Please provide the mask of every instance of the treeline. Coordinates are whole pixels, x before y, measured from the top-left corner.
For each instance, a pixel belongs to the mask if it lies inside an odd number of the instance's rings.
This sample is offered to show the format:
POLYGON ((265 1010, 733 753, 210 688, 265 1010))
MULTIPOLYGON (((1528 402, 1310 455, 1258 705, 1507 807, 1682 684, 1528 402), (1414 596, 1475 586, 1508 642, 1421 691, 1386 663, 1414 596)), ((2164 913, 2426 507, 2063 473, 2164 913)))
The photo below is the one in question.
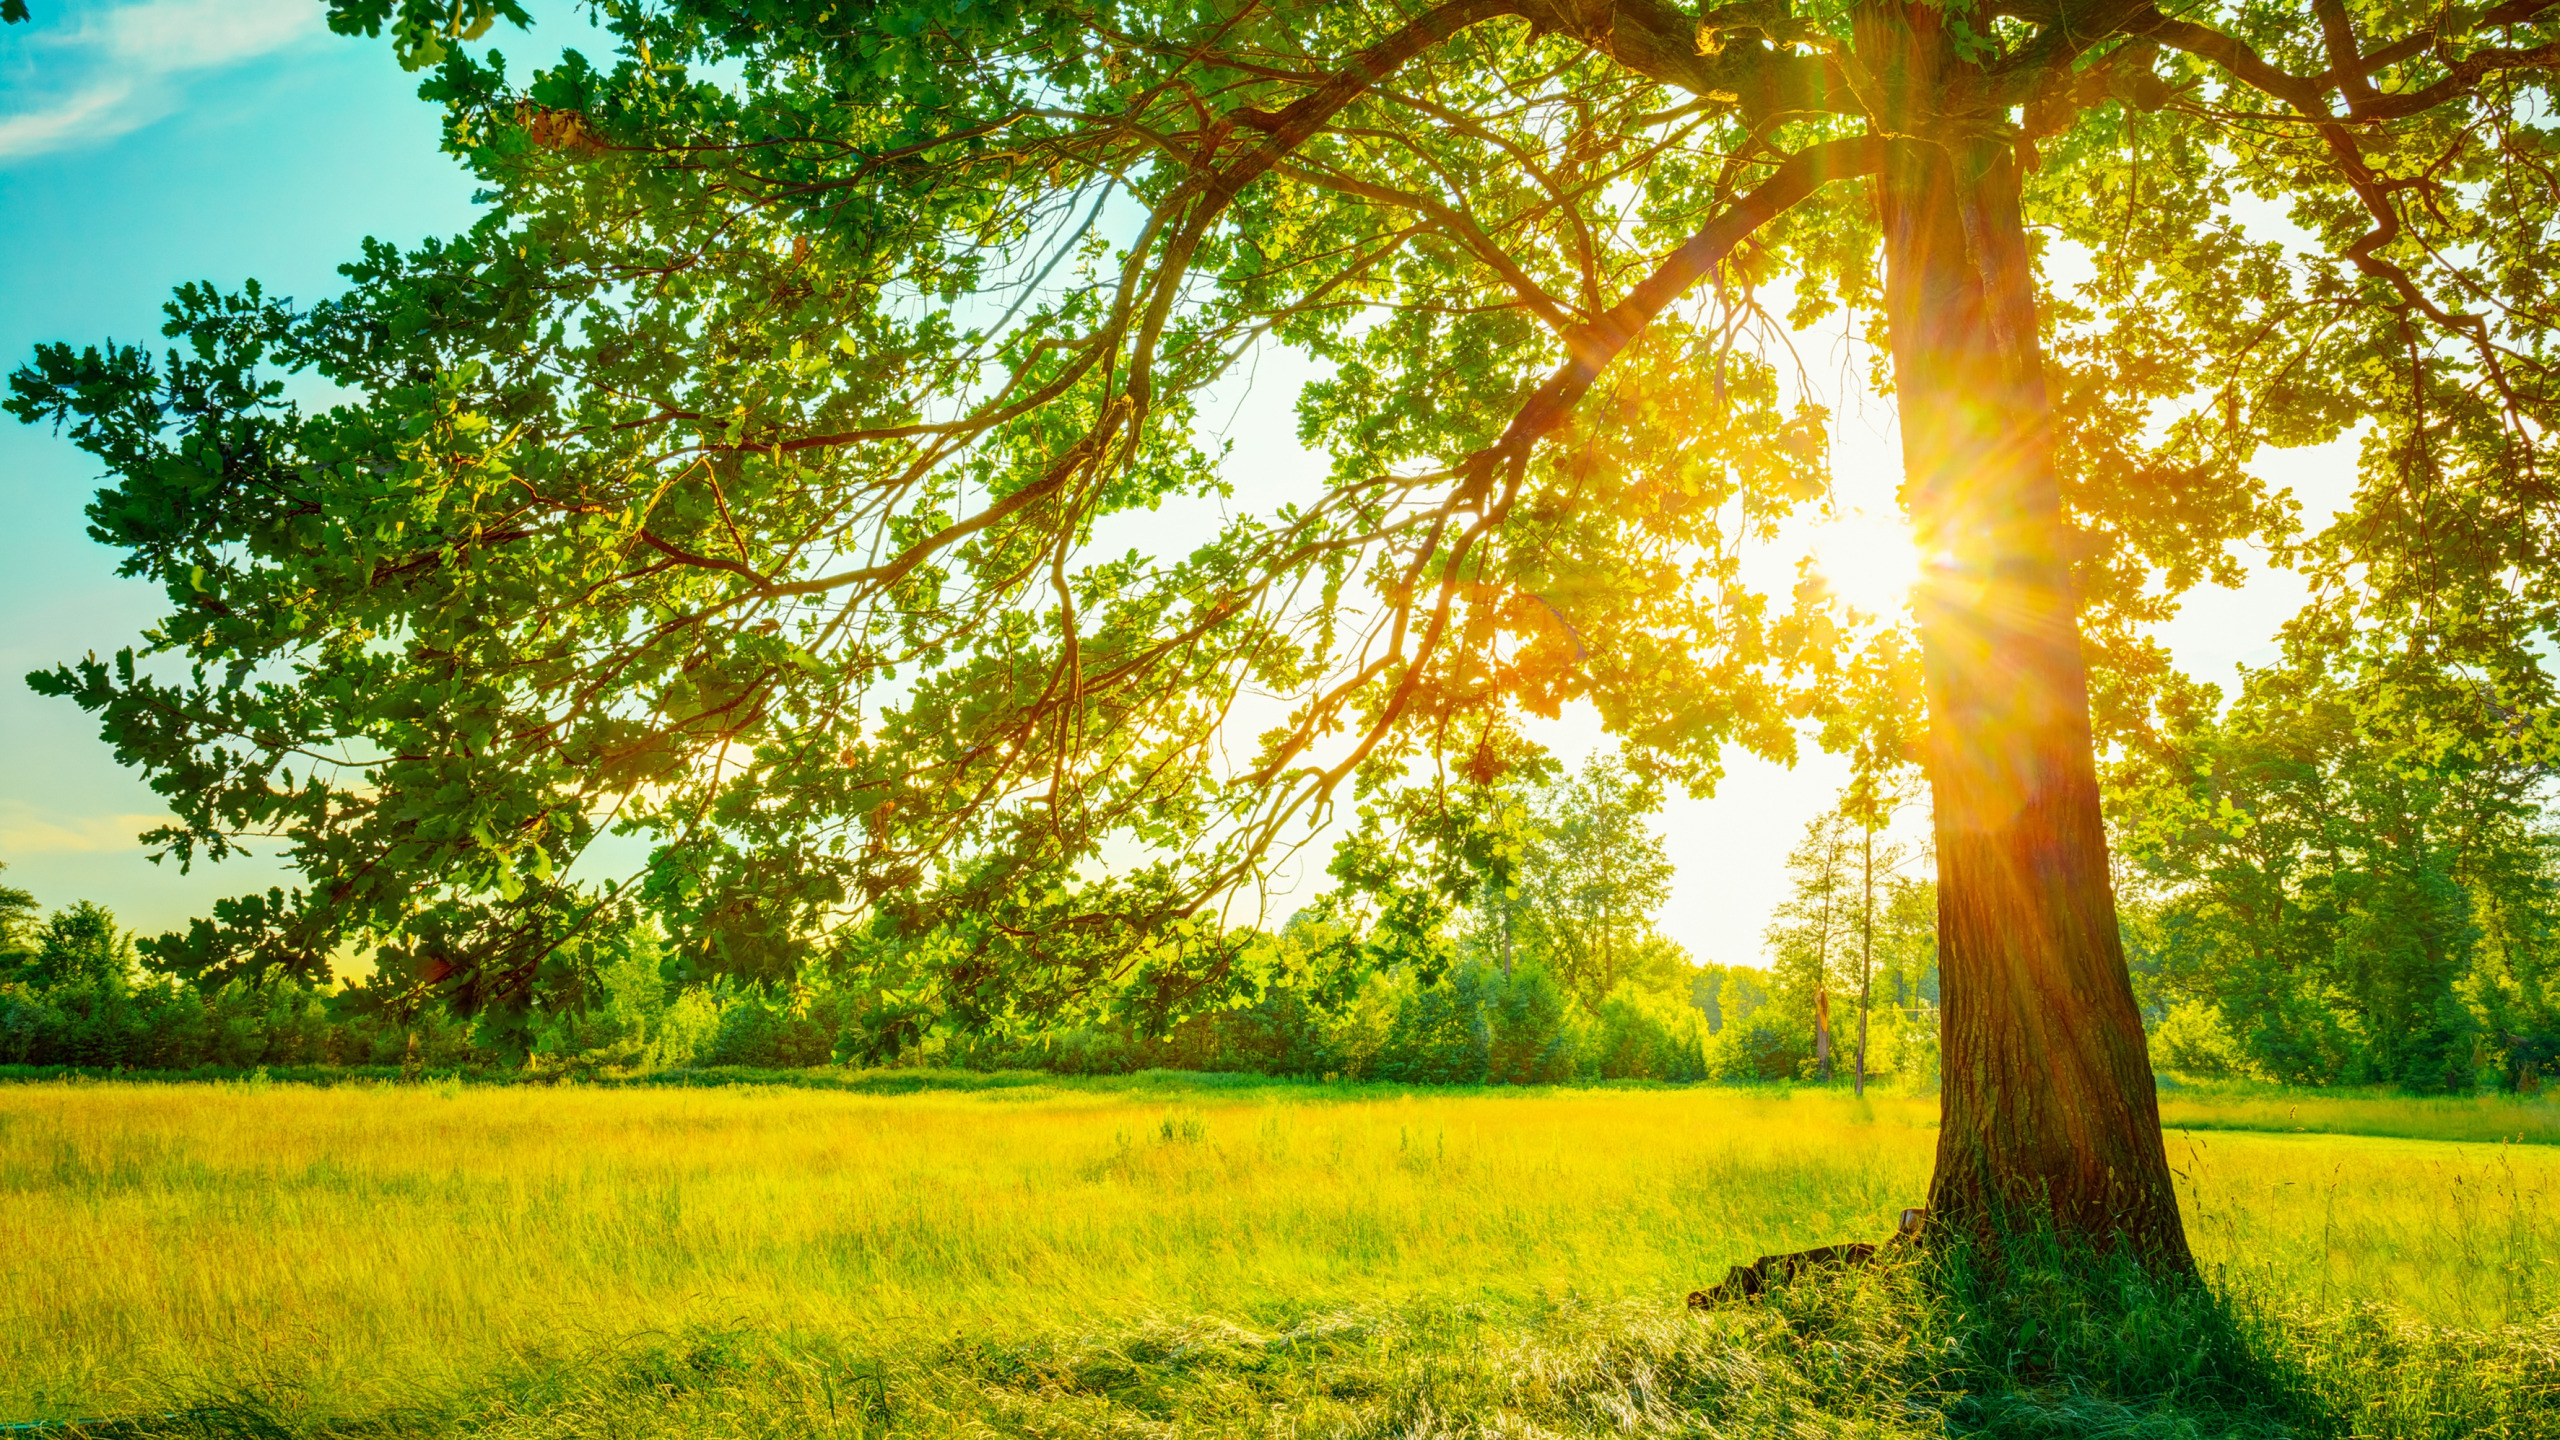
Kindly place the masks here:
POLYGON ((1500 883, 1460 888, 1468 903, 1416 907, 1414 895, 1348 883, 1275 931, 1223 935, 1236 979, 1222 1003, 1181 1012, 1119 1002, 1066 1022, 949 1024, 931 996, 932 945, 852 964, 810 964, 789 984, 762 987, 699 979, 651 933, 636 934, 531 1011, 455 1016, 418 985, 366 979, 324 989, 291 982, 195 987, 147 971, 106 910, 81 902, 40 919, 32 895, 0 889, 0 1063, 146 1069, 325 1065, 554 1070, 920 1065, 1098 1074, 1164 1068, 1440 1084, 1854 1078, 1855 963, 1874 962, 1866 1076, 1923 1085, 1935 1080, 1935 986, 1924 883, 1889 878, 1862 951, 1844 827, 1818 822, 1792 860, 1808 898, 1782 915, 1770 938, 1783 963, 1774 971, 1698 963, 1654 928, 1672 870, 1646 820, 1655 798, 1620 767, 1601 761, 1570 777, 1532 770, 1503 790, 1500 883), (1842 997, 1830 1028, 1845 1035, 1826 1060, 1822 1021, 1830 995, 1842 997))
POLYGON ((884 1050, 876 991, 817 982, 779 989, 681 983, 646 937, 597 972, 584 1000, 506 1027, 454 1016, 438 1005, 400 1006, 387 988, 362 981, 325 990, 296 982, 193 988, 136 968, 131 944, 104 909, 83 903, 56 914, 0 984, 0 1063, 159 1070, 319 1065, 551 1070, 911 1064, 1107 1075, 1160 1067, 1433 1084, 1546 1083, 1583 1079, 1782 1080, 1811 1074, 1813 1037, 1754 971, 1684 964, 1676 975, 1623 980, 1596 1008, 1583 1006, 1539 961, 1521 959, 1507 979, 1494 964, 1469 959, 1427 982, 1409 973, 1375 973, 1341 1004, 1320 1004, 1293 987, 1271 986, 1252 1004, 1189 1017, 1152 1036, 1136 1026, 1095 1024, 989 1034, 928 1034, 884 1050))

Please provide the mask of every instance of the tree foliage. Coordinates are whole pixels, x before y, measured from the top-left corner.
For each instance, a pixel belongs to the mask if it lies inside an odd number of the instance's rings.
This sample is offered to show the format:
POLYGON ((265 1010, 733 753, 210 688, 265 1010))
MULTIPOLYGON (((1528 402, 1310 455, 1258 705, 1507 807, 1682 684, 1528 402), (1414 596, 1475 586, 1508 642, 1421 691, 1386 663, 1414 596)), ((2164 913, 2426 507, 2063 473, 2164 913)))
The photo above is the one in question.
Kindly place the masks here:
MULTIPOLYGON (((37 918, 40 908, 34 894, 20 887, 0 885, 0 960, 13 962, 33 951, 37 918)), ((0 869, 5 869, 5 862, 0 862, 0 869)))

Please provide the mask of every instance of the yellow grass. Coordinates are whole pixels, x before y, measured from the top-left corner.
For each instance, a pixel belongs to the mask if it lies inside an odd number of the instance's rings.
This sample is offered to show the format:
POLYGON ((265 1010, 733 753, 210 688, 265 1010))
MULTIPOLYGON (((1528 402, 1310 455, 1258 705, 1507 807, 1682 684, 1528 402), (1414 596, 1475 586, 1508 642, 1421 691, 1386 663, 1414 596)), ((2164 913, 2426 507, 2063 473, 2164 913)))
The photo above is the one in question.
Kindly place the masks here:
MULTIPOLYGON (((181 1393, 268 1383, 367 1407, 461 1383, 512 1360, 655 1330, 737 1322, 921 1344, 963 1333, 995 1337, 1144 1313, 1268 1316, 1302 1307, 1427 1294, 1521 1302, 1540 1293, 1677 1294, 1760 1252, 1881 1234, 1926 1189, 1936 1102, 1718 1090, 1378 1093, 1310 1087, 1176 1095, 1043 1088, 885 1097, 789 1090, 587 1090, 100 1085, 0 1086, 0 1418, 127 1411, 181 1393)), ((2549 1310, 2560 1283, 2560 1148, 2216 1132, 2171 1136, 2201 1254, 2255 1285, 2391 1301, 2435 1318, 2491 1323, 2549 1310)))

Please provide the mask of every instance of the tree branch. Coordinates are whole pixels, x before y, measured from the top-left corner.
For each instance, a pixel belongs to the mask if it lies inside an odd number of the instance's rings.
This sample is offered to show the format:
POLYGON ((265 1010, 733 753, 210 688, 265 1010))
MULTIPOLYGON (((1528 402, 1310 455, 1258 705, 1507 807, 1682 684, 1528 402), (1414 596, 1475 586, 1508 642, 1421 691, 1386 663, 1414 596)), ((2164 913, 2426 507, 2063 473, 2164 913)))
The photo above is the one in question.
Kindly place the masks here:
POLYGON ((1560 302, 1544 291, 1501 246, 1463 211, 1426 195, 1400 190, 1294 164, 1275 166, 1275 173, 1304 183, 1388 206, 1415 210, 1463 243, 1477 259, 1496 274, 1525 307, 1558 332, 1569 327, 1560 302))
POLYGON ((1563 420, 1604 369, 1673 300, 1717 266, 1751 233, 1832 181, 1881 170, 1888 142, 1879 136, 1861 136, 1814 145, 1788 159, 1765 182, 1709 221, 1690 240, 1664 258, 1634 291, 1606 314, 1567 335, 1568 360, 1524 403, 1491 455, 1514 459, 1563 420))
POLYGON ((2319 0, 2331 68, 2314 77, 2295 76, 2269 62, 2244 41, 2197 23, 2169 18, 2148 5, 2122 22, 2124 32, 2148 37, 2211 62, 2235 78, 2317 120, 2334 120, 2324 96, 2335 89, 2347 100, 2350 119, 2387 120, 2416 115, 2463 94, 2482 77, 2504 70, 2547 67, 2560 62, 2560 43, 2526 49, 2484 48, 2446 63, 2447 75, 2420 90, 2377 94, 2368 82, 2376 71, 2424 52, 2448 33, 2515 24, 2539 17, 2560 0, 2521 0, 2470 16, 2451 15, 2372 54, 2359 54, 2348 18, 2334 0, 2319 0))

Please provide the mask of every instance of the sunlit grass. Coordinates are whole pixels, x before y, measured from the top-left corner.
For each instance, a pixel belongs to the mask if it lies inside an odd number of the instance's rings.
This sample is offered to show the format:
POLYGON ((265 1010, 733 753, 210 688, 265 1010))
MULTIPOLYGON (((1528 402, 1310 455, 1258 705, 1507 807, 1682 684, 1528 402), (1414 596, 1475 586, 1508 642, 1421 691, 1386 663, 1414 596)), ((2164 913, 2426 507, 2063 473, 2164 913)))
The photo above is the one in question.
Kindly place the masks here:
MULTIPOLYGON (((1000 1343, 1082 1326, 1212 1314, 1254 1323, 1329 1307, 1674 1297, 1757 1253, 1882 1234, 1926 1190, 1936 1101, 1718 1090, 1391 1093, 1328 1087, 1165 1090, 1049 1087, 888 1097, 778 1089, 666 1090, 86 1085, 0 1086, 0 1405, 11 1417, 132 1412, 181 1397, 263 1386, 364 1410, 638 1335, 727 1327, 834 1337, 856 1346, 1000 1343)), ((2201 1255, 2241 1283, 2336 1301, 2379 1299, 2431 1320, 2489 1325, 2548 1312, 2560 1278, 2560 1148, 2226 1133, 2171 1135, 2201 1255)))
POLYGON ((2308 1092, 2245 1082, 2185 1082, 2159 1098, 2163 1123, 2168 1129, 2245 1130, 2281 1133, 2345 1134, 2439 1140, 2560 1144, 2560 1101, 2493 1093, 2459 1097, 2416 1098, 2377 1090, 2308 1092))

